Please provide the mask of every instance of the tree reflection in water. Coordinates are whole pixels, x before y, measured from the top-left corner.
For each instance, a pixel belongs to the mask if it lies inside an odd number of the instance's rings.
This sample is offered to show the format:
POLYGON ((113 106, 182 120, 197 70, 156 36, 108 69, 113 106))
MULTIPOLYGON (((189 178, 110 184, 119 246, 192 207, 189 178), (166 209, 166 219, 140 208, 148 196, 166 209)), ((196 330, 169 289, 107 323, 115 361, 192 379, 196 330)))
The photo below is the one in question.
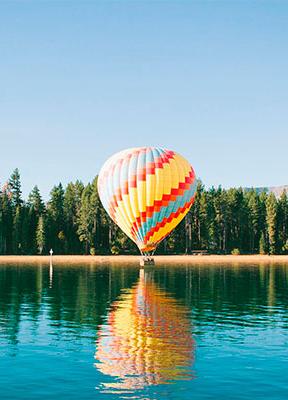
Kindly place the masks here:
POLYGON ((96 362, 94 366, 104 374, 117 379, 102 385, 105 391, 117 390, 132 391, 136 389, 142 389, 146 386, 173 382, 173 381, 192 378, 191 369, 194 356, 194 341, 192 337, 189 309, 184 305, 170 296, 153 282, 153 271, 140 270, 140 276, 136 285, 131 289, 123 293, 118 300, 113 303, 107 318, 107 323, 101 325, 98 333, 97 348, 95 356, 96 362))

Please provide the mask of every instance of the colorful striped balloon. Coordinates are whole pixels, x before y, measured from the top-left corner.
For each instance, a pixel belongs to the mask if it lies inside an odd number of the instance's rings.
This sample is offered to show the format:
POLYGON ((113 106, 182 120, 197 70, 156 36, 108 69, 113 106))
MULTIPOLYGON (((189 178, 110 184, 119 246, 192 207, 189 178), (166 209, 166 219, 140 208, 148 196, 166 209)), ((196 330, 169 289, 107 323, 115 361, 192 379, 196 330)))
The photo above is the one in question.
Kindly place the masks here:
POLYGON ((157 147, 142 147, 129 149, 119 152, 108 159, 101 169, 98 179, 98 189, 101 202, 111 218, 137 245, 142 253, 147 254, 154 251, 159 243, 175 228, 188 212, 193 203, 196 190, 196 179, 194 171, 190 164, 181 156, 173 151, 157 147))

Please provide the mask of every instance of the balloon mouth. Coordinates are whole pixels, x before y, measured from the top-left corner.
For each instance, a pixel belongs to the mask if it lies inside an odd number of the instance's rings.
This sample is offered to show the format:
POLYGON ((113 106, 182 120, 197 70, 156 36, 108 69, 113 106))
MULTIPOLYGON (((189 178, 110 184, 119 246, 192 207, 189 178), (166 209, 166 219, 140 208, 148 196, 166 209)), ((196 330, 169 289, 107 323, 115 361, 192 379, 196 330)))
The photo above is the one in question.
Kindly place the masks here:
POLYGON ((146 245, 141 244, 143 245, 138 245, 140 252, 145 254, 146 253, 150 253, 155 251, 157 246, 157 244, 155 243, 151 243, 146 245))

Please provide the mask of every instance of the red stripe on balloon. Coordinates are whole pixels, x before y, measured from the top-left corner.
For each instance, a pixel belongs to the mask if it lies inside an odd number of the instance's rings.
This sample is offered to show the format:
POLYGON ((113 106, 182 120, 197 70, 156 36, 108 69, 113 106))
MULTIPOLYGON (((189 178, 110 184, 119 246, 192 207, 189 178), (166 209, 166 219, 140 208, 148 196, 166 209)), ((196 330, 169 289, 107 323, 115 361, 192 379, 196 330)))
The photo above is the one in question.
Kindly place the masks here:
MULTIPOLYGON (((110 200, 109 205, 109 212, 111 212, 111 215, 115 215, 115 210, 119 205, 119 201, 121 201, 124 194, 129 195, 129 188, 137 188, 137 180, 142 181, 146 181, 146 174, 148 174, 148 170, 145 166, 139 173, 131 176, 128 181, 125 181, 120 187, 115 190, 115 192, 110 200), (121 195, 119 197, 119 190, 121 195)), ((172 151, 168 151, 157 158, 156 158, 154 163, 148 163, 151 165, 153 164, 153 174, 155 174, 156 168, 163 169, 164 165, 170 162, 170 159, 172 159, 175 153, 172 151)), ((124 161, 128 158, 130 159, 136 153, 129 153, 126 157, 122 159, 113 165, 110 170, 107 171, 106 180, 108 176, 108 174, 112 176, 114 171, 117 166, 121 166, 124 161)), ((101 185, 104 185, 104 178, 101 183, 101 185)), ((139 155, 141 151, 137 151, 137 155, 139 155)))
MULTIPOLYGON (((195 194, 194 194, 192 198, 187 202, 186 202, 184 206, 180 208, 175 212, 170 214, 169 218, 164 218, 161 222, 157 223, 155 227, 151 228, 151 230, 145 235, 144 240, 143 240, 145 244, 147 244, 149 240, 153 235, 153 234, 157 232, 162 228, 168 223, 172 222, 172 220, 176 218, 182 213, 183 213, 192 206, 193 202, 194 202, 195 194)), ((168 232, 165 236, 166 236, 171 232, 168 232)), ((162 237, 161 240, 163 239, 162 237)))
POLYGON ((140 213, 140 217, 136 218, 136 220, 132 225, 131 229, 138 229, 139 225, 141 226, 141 223, 145 222, 148 218, 153 216, 154 212, 159 212, 163 206, 167 206, 171 201, 175 201, 178 196, 182 196, 186 190, 189 190, 194 182, 195 178, 194 170, 190 169, 189 175, 185 177, 185 182, 180 182, 177 188, 172 188, 170 194, 164 194, 160 200, 155 200, 153 206, 147 206, 145 211, 140 213))
POLYGON ((108 169, 104 171, 101 177, 102 178, 99 183, 100 188, 101 187, 105 184, 105 181, 110 173, 112 175, 116 168, 120 168, 124 161, 130 160, 132 157, 133 156, 137 155, 138 156, 142 151, 142 153, 146 151, 146 149, 145 148, 141 148, 139 149, 132 151, 134 152, 128 153, 126 154, 124 158, 117 159, 113 165, 111 167, 109 164, 109 169, 108 169))

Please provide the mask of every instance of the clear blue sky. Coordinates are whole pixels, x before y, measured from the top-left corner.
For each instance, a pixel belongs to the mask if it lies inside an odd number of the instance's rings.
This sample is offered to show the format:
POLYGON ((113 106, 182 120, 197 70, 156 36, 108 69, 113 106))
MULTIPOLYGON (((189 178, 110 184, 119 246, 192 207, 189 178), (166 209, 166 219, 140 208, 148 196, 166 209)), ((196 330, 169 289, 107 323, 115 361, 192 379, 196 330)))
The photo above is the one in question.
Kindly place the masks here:
POLYGON ((165 1, 117 1, 2 1, 0 6, 0 182, 5 181, 16 166, 20 169, 25 197, 36 183, 46 199, 53 185, 61 180, 63 184, 78 178, 86 182, 94 177, 107 157, 124 148, 145 145, 159 145, 178 151, 191 161, 198 175, 206 185, 239 186, 288 185, 288 2, 284 1, 165 1))

